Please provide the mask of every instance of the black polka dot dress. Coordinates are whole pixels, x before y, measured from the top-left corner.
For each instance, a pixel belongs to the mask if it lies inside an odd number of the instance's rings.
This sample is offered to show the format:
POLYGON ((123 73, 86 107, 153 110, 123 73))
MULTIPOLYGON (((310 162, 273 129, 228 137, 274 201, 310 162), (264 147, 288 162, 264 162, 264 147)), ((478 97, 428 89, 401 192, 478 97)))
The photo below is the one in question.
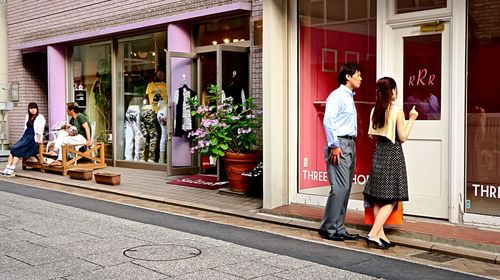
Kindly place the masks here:
POLYGON ((379 135, 377 142, 372 161, 372 169, 363 193, 366 201, 371 203, 378 202, 382 204, 386 204, 398 201, 408 201, 409 199, 408 193, 407 176, 404 154, 401 143, 396 139, 395 143, 393 143, 387 138, 379 135))

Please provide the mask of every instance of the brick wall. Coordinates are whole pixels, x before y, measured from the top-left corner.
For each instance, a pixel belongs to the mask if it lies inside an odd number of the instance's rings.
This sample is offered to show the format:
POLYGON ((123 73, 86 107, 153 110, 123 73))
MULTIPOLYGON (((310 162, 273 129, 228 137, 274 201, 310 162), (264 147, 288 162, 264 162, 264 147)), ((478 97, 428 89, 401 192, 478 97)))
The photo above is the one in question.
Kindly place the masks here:
MULTIPOLYGON (((255 22, 262 20, 262 0, 256 0, 252 2, 251 27, 251 35, 252 45, 251 49, 252 71, 252 82, 251 84, 253 97, 256 99, 257 106, 262 112, 263 104, 262 105, 263 98, 263 92, 262 69, 262 46, 254 46, 253 42, 255 38, 254 29, 253 27, 255 22)), ((258 136, 259 145, 262 149, 262 130, 258 136)))
MULTIPOLYGON (((34 1, 10 0, 7 3, 7 15, 9 54, 9 81, 18 81, 20 86, 20 102, 10 115, 9 139, 12 143, 19 138, 22 132, 26 103, 34 101, 39 103, 42 113, 47 114, 47 89, 46 80, 40 79, 43 69, 47 69, 46 63, 40 61, 43 51, 36 55, 22 55, 20 51, 11 50, 13 45, 23 44, 38 40, 64 36, 72 34, 99 30, 100 29, 178 14, 234 3, 246 2, 252 4, 251 21, 262 19, 262 0, 166 0, 137 0, 133 1, 115 0, 90 0, 84 1, 62 0, 57 1, 43 0, 34 1)), ((252 66, 252 72, 258 81, 254 80, 252 90, 261 104, 262 85, 261 78, 262 67, 260 58, 258 63, 252 66)), ((261 47, 250 50, 252 58, 261 57, 261 47)))

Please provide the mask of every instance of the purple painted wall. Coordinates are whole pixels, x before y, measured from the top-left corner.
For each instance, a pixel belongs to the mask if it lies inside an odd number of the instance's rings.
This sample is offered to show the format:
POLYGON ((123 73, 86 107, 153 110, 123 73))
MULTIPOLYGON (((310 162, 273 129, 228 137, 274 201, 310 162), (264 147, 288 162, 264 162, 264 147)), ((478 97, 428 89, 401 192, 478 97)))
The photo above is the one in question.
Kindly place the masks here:
MULTIPOLYGON (((190 25, 177 23, 168 25, 168 50, 178 52, 191 52, 191 42, 190 25)), ((172 58, 171 83, 170 88, 172 93, 169 99, 173 101, 173 95, 176 90, 185 83, 191 88, 194 89, 196 85, 192 85, 191 72, 191 59, 177 58, 172 58), (185 82, 183 79, 185 76, 185 82)), ((190 139, 183 137, 173 137, 172 144, 172 166, 190 166, 192 163, 192 156, 190 152, 190 139)))
POLYGON ((52 45, 47 47, 47 59, 48 81, 48 109, 48 120, 49 130, 56 121, 67 121, 65 104, 66 96, 66 86, 65 79, 66 75, 65 64, 65 46, 61 45, 52 45))

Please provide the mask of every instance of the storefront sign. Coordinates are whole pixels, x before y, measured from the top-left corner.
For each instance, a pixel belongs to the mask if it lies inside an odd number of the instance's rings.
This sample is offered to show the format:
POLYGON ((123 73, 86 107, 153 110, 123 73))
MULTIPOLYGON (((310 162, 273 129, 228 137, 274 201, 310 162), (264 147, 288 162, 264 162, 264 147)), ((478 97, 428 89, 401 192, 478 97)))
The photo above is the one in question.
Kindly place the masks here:
POLYGON ((500 186, 491 185, 477 184, 471 184, 474 189, 474 196, 476 197, 480 197, 493 198, 500 199, 500 186))
POLYGON ((500 185, 496 184, 476 182, 469 182, 467 185, 467 199, 465 204, 467 212, 474 213, 483 214, 500 215, 497 210, 500 197, 500 185))
MULTIPOLYGON (((302 170, 302 180, 305 181, 320 182, 324 182, 328 183, 329 182, 328 178, 328 174, 326 171, 308 170, 302 170)), ((355 184, 364 185, 368 179, 369 175, 359 174, 355 174, 353 180, 353 184, 355 184)))

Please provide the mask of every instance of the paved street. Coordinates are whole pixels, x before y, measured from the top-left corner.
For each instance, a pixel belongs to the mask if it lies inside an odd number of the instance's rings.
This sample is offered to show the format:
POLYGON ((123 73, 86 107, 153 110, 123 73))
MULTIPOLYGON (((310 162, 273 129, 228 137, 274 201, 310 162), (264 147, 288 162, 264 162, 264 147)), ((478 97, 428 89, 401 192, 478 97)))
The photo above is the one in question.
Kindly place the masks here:
POLYGON ((398 279, 472 279, 472 276, 355 251, 289 238, 283 236, 188 218, 139 208, 2 182, 0 188, 0 279, 372 279, 371 275, 377 278, 398 279))

